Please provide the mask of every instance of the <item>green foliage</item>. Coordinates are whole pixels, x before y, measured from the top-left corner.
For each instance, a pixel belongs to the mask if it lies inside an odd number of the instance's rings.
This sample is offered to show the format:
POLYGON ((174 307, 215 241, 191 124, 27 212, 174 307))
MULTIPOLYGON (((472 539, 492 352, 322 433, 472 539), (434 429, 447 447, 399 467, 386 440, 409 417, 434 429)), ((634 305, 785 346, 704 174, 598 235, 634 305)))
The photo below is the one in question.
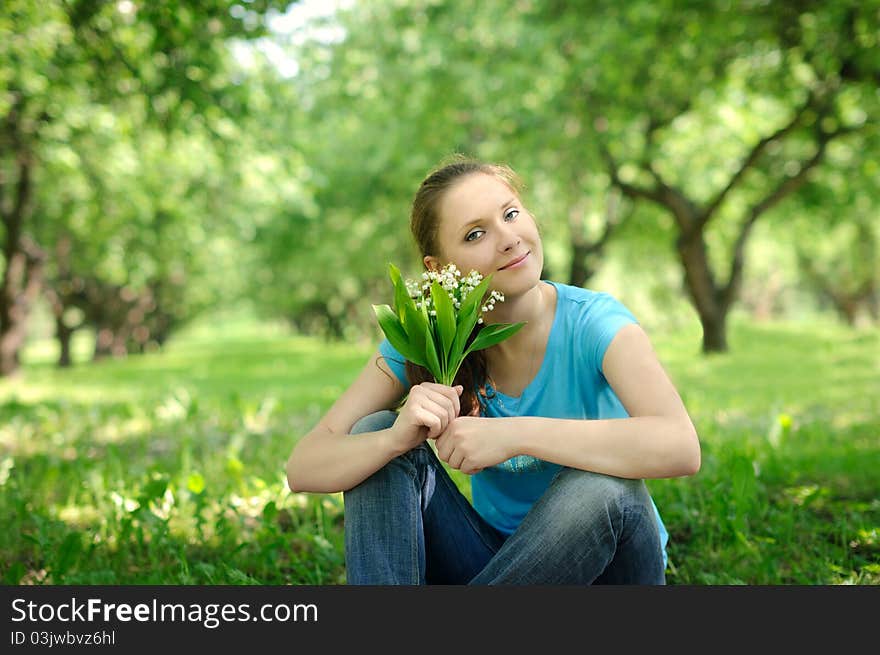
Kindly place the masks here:
MULTIPOLYGON (((7 584, 331 584, 344 582, 342 495, 290 493, 285 484, 283 466, 296 439, 309 430, 369 358, 367 348, 318 341, 237 324, 227 317, 191 330, 161 354, 56 372, 51 367, 51 353, 29 349, 22 380, 0 381, 0 507, 8 527, 0 536, 0 578, 7 584)), ((668 581, 673 584, 879 584, 880 510, 876 472, 880 466, 876 353, 880 347, 877 331, 853 332, 822 323, 807 329, 778 324, 758 327, 736 322, 732 332, 733 354, 703 358, 694 344, 695 327, 653 337, 657 351, 687 404, 702 440, 702 468, 695 477, 648 482, 670 534, 668 581)), ((468 477, 452 470, 453 479, 467 496, 470 492, 468 477)))
MULTIPOLYGON (((831 222, 865 222, 876 195, 871 166, 877 147, 877 2, 759 3, 748 8, 723 2, 522 2, 355 2, 290 34, 270 34, 266 20, 295 2, 264 2, 38 3, 14 0, 0 8, 0 120, 18 136, 7 143, 0 173, 15 184, 15 150, 37 164, 28 232, 48 254, 47 273, 63 289, 63 270, 135 293, 154 288, 157 301, 181 324, 209 307, 246 297, 266 318, 285 320, 302 332, 357 339, 373 333, 374 316, 364 299, 383 293, 386 260, 419 264, 405 225, 412 195, 429 168, 454 151, 511 163, 526 179, 525 200, 541 224, 548 277, 566 282, 574 262, 573 244, 600 240, 614 196, 600 144, 619 160, 621 178, 649 186, 657 175, 696 204, 706 204, 726 187, 755 144, 786 123, 810 91, 829 94, 824 114, 808 111, 787 140, 768 149, 725 199, 707 235, 709 260, 723 282, 743 216, 815 151, 816 130, 848 126, 804 190, 770 212, 780 230, 750 237, 764 240, 749 252, 744 292, 749 308, 761 301, 792 317, 804 305, 828 306, 824 291, 792 256, 797 247, 835 287, 858 289, 873 271, 869 251, 849 248, 851 229, 842 226, 832 240, 817 238, 831 222), (768 303, 766 250, 779 249, 786 287, 798 290, 796 306, 768 303), (296 63, 297 74, 284 78, 264 54, 270 45, 296 63), (55 253, 69 239, 71 259, 67 264, 55 253)), ((679 228, 667 210, 623 199, 619 214, 627 216, 607 249, 579 255, 601 272, 671 258, 679 228)), ((659 281, 655 295, 680 295, 678 274, 659 281)))
MULTIPOLYGON (((108 362, 100 376, 78 368, 69 372, 85 376, 54 400, 34 403, 12 400, 8 394, 24 387, 5 387, 0 412, 0 431, 3 441, 3 511, 15 523, 17 533, 0 536, 0 550, 8 559, 1 572, 6 583, 130 584, 139 581, 150 584, 244 584, 301 581, 320 585, 343 581, 340 504, 337 498, 288 493, 283 476, 283 462, 289 452, 289 434, 301 434, 316 415, 318 402, 327 402, 326 389, 338 393, 332 376, 314 376, 301 388, 288 383, 313 345, 308 342, 263 338, 259 341, 232 339, 225 341, 225 355, 218 359, 212 342, 190 337, 185 350, 143 362, 146 367, 132 376, 131 363, 108 362), (230 387, 217 386, 216 380, 231 376, 216 367, 250 371, 230 387), (280 358, 287 362, 274 383, 265 373, 280 358), (205 370, 206 364, 212 369, 201 385, 185 371, 205 370)), ((338 352, 334 369, 351 370, 361 360, 361 352, 338 352)))
MULTIPOLYGON (((312 325, 344 323, 347 337, 373 318, 357 299, 381 290, 382 261, 412 254, 405 221, 413 193, 429 168, 454 151, 511 163, 527 180, 526 203, 541 222, 548 270, 554 279, 566 282, 574 240, 596 241, 603 232, 611 182, 599 146, 604 144, 620 163, 620 175, 628 182, 651 186, 658 176, 696 206, 706 206, 726 188, 756 145, 788 122, 809 92, 829 93, 826 117, 808 111, 786 140, 769 147, 725 197, 706 235, 712 275, 724 283, 742 224, 752 208, 787 179, 815 152, 817 129, 845 125, 853 129, 839 140, 854 164, 870 161, 875 145, 879 107, 871 83, 878 72, 876 3, 803 4, 767 3, 744 8, 724 2, 598 2, 588 5, 552 2, 497 3, 407 1, 388 4, 354 3, 328 20, 345 38, 309 41, 289 51, 301 67, 292 83, 303 100, 302 150, 311 167, 317 209, 310 215, 286 216, 269 227, 278 240, 265 242, 286 279, 305 281, 297 292, 278 301, 290 314, 315 316, 312 325), (314 270, 341 269, 336 279, 315 278, 314 270)), ((680 229, 667 209, 626 203, 620 212, 631 215, 612 238, 619 240, 618 259, 631 267, 673 252, 680 229)), ((760 244, 790 251, 792 244, 814 242, 811 232, 788 230, 785 237, 760 244)), ((822 193, 840 215, 849 215, 850 201, 825 189, 822 193)), ((784 201, 770 212, 782 224, 799 210, 784 201)), ((758 272, 748 278, 749 296, 766 295, 758 272)), ((610 257, 591 254, 591 266, 608 267, 610 257)), ((761 271, 770 264, 749 258, 748 264, 761 271)), ((799 296, 799 305, 812 302, 809 292, 799 296)), ((800 278, 796 264, 783 274, 800 278)), ((677 283, 667 293, 679 293, 677 283)))
POLYGON ((415 282, 403 280, 399 269, 393 264, 389 264, 389 273, 394 289, 395 306, 393 310, 387 305, 372 305, 381 329, 393 347, 408 360, 429 370, 437 382, 451 386, 462 363, 469 353, 487 348, 497 344, 519 331, 526 323, 486 325, 479 330, 468 346, 467 342, 479 320, 482 306, 491 283, 492 275, 473 283, 473 287, 465 283, 454 266, 445 267, 438 275, 450 277, 454 282, 448 292, 440 282, 437 274, 428 273, 432 278, 416 298, 412 297, 407 285, 419 286, 415 282))
MULTIPOLYGON (((286 79, 246 41, 268 36, 266 18, 289 2, 80 2, 9 0, 0 5, 0 203, 11 208, 21 161, 35 166, 25 231, 47 252, 46 274, 59 291, 77 277, 95 279, 125 295, 153 288, 156 301, 181 325, 201 312, 246 297, 263 317, 285 320, 300 331, 350 339, 378 335, 368 301, 386 294, 385 260, 419 263, 405 228, 412 195, 428 168, 453 151, 511 163, 528 183, 523 195, 541 225, 549 276, 565 282, 575 239, 596 240, 603 232, 611 185, 600 143, 619 161, 624 180, 650 186, 658 176, 703 206, 723 191, 756 143, 786 123, 811 91, 824 101, 805 113, 784 142, 770 146, 725 199, 706 237, 712 268, 723 276, 744 215, 815 152, 816 134, 846 126, 799 192, 771 210, 750 236, 743 309, 757 316, 805 317, 834 303, 877 285, 878 26, 876 1, 754 3, 653 1, 617 2, 357 2, 324 21, 341 38, 308 38, 308 29, 275 42, 298 63, 298 75, 286 79)), ((0 428, 0 511, 13 519, 0 540, 7 582, 322 582, 343 580, 339 498, 289 495, 278 478, 293 438, 311 426, 365 359, 364 345, 330 345, 316 358, 317 341, 269 336, 221 341, 211 331, 163 354, 55 375, 44 358, 29 364, 26 381, 4 381, 0 428)), ((699 359, 673 254, 678 226, 667 211, 623 201, 628 217, 603 255, 590 255, 604 287, 645 306, 652 322, 678 332, 660 344, 704 438, 704 465, 699 477, 651 484, 673 534, 671 582, 877 582, 876 432, 876 332, 738 324, 730 339, 735 356, 699 359)), ((450 341, 448 325, 430 345, 435 355, 464 353, 480 308, 472 305, 450 341)), ((401 325, 427 325, 427 315, 405 307, 401 325)), ((870 295, 858 309, 872 321, 870 295)))
POLYGON ((66 320, 71 329, 89 323, 98 330, 126 320, 139 325, 139 345, 162 343, 171 332, 208 306, 242 294, 241 278, 216 274, 242 258, 233 244, 240 238, 235 205, 248 204, 240 213, 254 213, 254 204, 243 185, 230 184, 258 154, 252 146, 240 157, 241 130, 251 111, 254 86, 243 84, 229 48, 231 40, 246 40, 266 35, 266 13, 285 9, 292 2, 264 0, 243 6, 221 0, 207 0, 182 4, 174 0, 145 3, 37 2, 15 0, 0 7, 0 203, 9 213, 0 226, 7 256, 15 253, 23 236, 35 243, 47 259, 45 284, 67 318, 76 307, 80 320, 66 320), (114 312, 108 306, 120 299, 147 298, 142 307, 114 312), (138 315, 158 316, 151 324, 138 315))

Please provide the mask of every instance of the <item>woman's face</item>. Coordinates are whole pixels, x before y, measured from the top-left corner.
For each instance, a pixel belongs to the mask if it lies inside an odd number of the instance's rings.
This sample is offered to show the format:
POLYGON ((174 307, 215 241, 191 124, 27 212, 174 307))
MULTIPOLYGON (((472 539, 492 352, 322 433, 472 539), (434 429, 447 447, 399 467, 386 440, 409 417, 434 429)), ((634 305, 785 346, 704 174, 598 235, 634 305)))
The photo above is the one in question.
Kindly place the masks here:
POLYGON ((473 173, 459 180, 442 195, 438 209, 439 218, 438 241, 440 252, 437 256, 425 256, 424 261, 428 268, 441 267, 451 261, 465 274, 474 268, 484 276, 493 275, 492 288, 511 296, 526 292, 539 282, 543 264, 543 251, 539 233, 534 219, 523 206, 516 193, 501 180, 489 174, 473 173))

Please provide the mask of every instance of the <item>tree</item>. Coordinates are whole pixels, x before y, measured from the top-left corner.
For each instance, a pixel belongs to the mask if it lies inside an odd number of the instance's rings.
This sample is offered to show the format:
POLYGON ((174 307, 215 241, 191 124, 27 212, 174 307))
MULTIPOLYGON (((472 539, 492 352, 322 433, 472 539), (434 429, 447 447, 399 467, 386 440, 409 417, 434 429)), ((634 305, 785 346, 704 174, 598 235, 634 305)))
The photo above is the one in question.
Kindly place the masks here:
POLYGON ((745 247, 756 221, 805 184, 811 171, 820 166, 831 143, 859 131, 876 130, 878 109, 873 89, 880 74, 880 59, 870 46, 877 34, 877 3, 836 3, 832 8, 817 2, 749 6, 750 11, 709 3, 635 3, 593 6, 593 17, 551 3, 553 24, 573 66, 566 94, 581 101, 587 130, 597 143, 612 184, 630 199, 655 203, 674 217, 677 253, 684 272, 684 287, 703 324, 703 351, 726 351, 726 318, 739 293, 745 261, 745 247), (728 255, 710 253, 711 227, 722 232, 728 255), (596 36, 587 43, 579 42, 573 30, 576 18, 584 18, 577 27, 596 36), (717 171, 707 182, 693 174, 700 169, 717 171), (705 150, 706 143, 717 144, 717 158, 705 150), (705 137, 695 141, 689 134, 696 130, 705 137))
POLYGON ((854 326, 863 321, 878 322, 880 318, 880 224, 877 220, 876 207, 879 199, 876 181, 879 172, 876 161, 858 156, 862 152, 875 152, 878 146, 862 134, 846 143, 840 143, 829 152, 827 165, 807 183, 797 199, 794 215, 790 222, 790 229, 805 238, 798 238, 795 243, 796 258, 803 285, 819 298, 820 304, 829 305, 845 323, 854 326))
POLYGON ((76 125, 76 115, 87 116, 97 107, 112 109, 122 102, 140 102, 147 121, 170 133, 174 128, 200 123, 222 138, 216 123, 243 111, 247 100, 243 89, 230 83, 225 66, 229 58, 227 43, 231 38, 253 38, 266 32, 262 19, 271 9, 284 9, 291 2, 255 0, 246 7, 222 0, 162 1, 145 3, 84 0, 33 2, 26 0, 8 0, 0 10, 0 214, 3 226, 3 275, 0 284, 0 376, 16 371, 29 310, 43 282, 44 261, 52 248, 35 241, 28 226, 33 218, 35 181, 48 144, 76 125))
POLYGON ((644 1, 626 2, 439 3, 423 0, 359 4, 339 16, 345 39, 296 53, 304 64, 295 84, 309 108, 302 120, 313 127, 301 149, 315 178, 313 215, 273 226, 267 245, 285 243, 311 271, 344 266, 356 283, 309 279, 294 311, 327 312, 327 320, 342 326, 373 278, 382 276, 381 263, 394 249, 411 254, 401 236, 410 196, 427 168, 452 151, 510 162, 530 181, 547 242, 548 263, 568 270, 570 282, 584 284, 598 264, 597 254, 614 238, 634 238, 634 230, 622 229, 636 217, 652 239, 670 243, 681 267, 684 291, 702 321, 705 352, 727 349, 726 320, 742 286, 748 243, 758 221, 783 211, 824 162, 829 148, 876 132, 877 22, 877 3, 801 3, 644 1))
POLYGON ((217 275, 218 270, 235 271, 236 260, 217 253, 218 240, 235 240, 236 227, 229 214, 239 187, 229 183, 236 170, 219 156, 208 132, 193 129, 168 135, 163 130, 146 126, 137 129, 139 113, 134 108, 118 116, 96 109, 87 128, 70 135, 63 143, 45 147, 42 170, 50 184, 38 185, 32 231, 42 243, 56 244, 47 264, 45 291, 55 315, 62 364, 69 363, 69 341, 76 328, 89 325, 96 335, 94 358, 137 352, 164 343, 175 328, 218 299, 236 292, 234 274, 217 275))

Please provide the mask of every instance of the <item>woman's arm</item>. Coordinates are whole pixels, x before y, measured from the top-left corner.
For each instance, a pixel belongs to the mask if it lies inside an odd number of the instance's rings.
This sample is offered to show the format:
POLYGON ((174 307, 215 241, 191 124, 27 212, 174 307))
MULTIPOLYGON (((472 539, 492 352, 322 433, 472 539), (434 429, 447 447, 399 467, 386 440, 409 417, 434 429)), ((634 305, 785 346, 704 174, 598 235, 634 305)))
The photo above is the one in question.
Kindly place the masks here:
POLYGON ((376 411, 393 408, 406 390, 377 352, 371 358, 358 377, 335 402, 314 428, 301 438, 295 445, 286 466, 288 484, 292 491, 330 493, 347 490, 361 482, 399 454, 389 430, 349 435, 350 428, 361 418, 376 411))
POLYGON ((470 473, 520 454, 571 467, 620 477, 649 479, 693 475, 700 469, 700 447, 695 428, 674 386, 662 368, 644 331, 638 325, 632 324, 621 328, 608 347, 603 360, 603 374, 631 417, 618 419, 576 420, 534 417, 457 419, 437 441, 439 455, 453 466, 470 473))
POLYGON ((337 400, 315 427, 296 444, 287 464, 288 487, 294 491, 333 493, 351 489, 396 457, 443 432, 459 414, 461 386, 453 387, 427 382, 412 387, 392 427, 380 431, 350 435, 351 428, 359 419, 377 411, 394 407, 406 391, 377 351, 352 384, 337 400))

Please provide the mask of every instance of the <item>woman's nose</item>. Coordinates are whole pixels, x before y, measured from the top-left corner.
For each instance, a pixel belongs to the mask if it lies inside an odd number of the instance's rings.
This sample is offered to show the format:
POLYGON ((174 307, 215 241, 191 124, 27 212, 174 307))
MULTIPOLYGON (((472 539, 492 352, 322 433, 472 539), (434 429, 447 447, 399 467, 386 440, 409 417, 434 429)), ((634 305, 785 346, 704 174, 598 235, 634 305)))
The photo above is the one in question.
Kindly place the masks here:
POLYGON ((521 239, 512 226, 505 225, 501 228, 500 235, 500 242, 499 240, 500 249, 504 252, 508 251, 515 247, 520 243, 521 239))

